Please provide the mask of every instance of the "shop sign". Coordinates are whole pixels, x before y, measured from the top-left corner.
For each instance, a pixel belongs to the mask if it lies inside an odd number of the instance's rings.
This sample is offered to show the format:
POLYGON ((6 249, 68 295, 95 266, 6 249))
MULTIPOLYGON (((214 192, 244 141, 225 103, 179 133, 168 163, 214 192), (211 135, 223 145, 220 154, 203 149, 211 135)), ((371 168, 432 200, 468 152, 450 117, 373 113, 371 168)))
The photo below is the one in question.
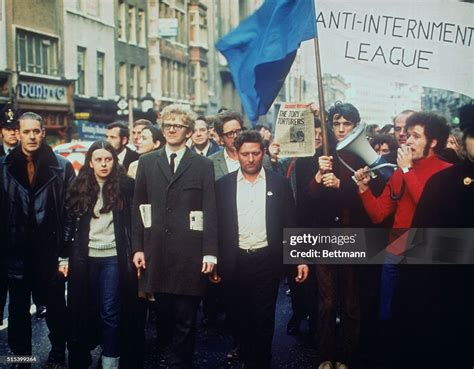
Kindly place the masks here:
POLYGON ((80 140, 86 141, 90 141, 105 140, 106 136, 106 123, 94 123, 87 121, 80 120, 76 120, 75 123, 77 126, 80 140))
POLYGON ((51 84, 47 84, 27 82, 20 82, 18 87, 18 91, 20 99, 23 100, 37 101, 55 103, 67 104, 67 94, 66 87, 60 86, 56 86, 51 84))

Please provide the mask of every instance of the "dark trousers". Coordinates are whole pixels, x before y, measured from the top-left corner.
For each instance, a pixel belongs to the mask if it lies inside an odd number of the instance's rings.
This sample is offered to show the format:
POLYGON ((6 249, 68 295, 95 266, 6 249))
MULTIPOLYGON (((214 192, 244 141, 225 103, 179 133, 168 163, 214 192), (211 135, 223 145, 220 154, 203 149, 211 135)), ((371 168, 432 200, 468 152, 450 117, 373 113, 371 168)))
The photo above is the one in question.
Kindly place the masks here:
MULTIPOLYGON (((8 279, 7 284, 9 295, 8 339, 9 345, 14 354, 19 355, 31 355, 32 346, 31 343, 31 317, 30 313, 31 297, 34 277, 27 277, 22 279, 8 279)), ((66 307, 64 293, 65 286, 64 279, 59 275, 55 275, 48 285, 43 287, 46 292, 44 295, 47 309, 46 322, 50 332, 49 337, 52 347, 57 349, 64 350, 66 339, 66 307)))
POLYGON ((358 286, 355 267, 350 265, 321 265, 316 266, 318 290, 318 308, 319 312, 318 319, 318 349, 320 354, 321 360, 339 361, 350 365, 352 357, 358 343, 360 324, 360 310, 358 292, 358 286), (339 299, 341 306, 341 323, 336 336, 336 318, 338 303, 339 299), (336 347, 340 347, 340 353, 336 353, 336 347))
POLYGON ((112 257, 89 257, 89 283, 92 300, 100 315, 101 331, 101 340, 103 351, 103 355, 109 357, 120 357, 120 310, 121 304, 119 286, 119 272, 117 256, 112 257))
POLYGON ((299 322, 309 316, 311 333, 314 333, 316 328, 317 312, 317 291, 316 276, 314 270, 314 266, 310 266, 310 272, 305 283, 298 283, 294 280, 297 275, 297 269, 295 265, 291 265, 287 271, 288 283, 291 293, 291 301, 293 313, 293 317, 299 322))
POLYGON ((192 364, 192 357, 194 352, 196 329, 196 316, 200 301, 200 297, 159 293, 155 295, 157 302, 158 328, 158 342, 159 346, 164 348, 166 364, 171 368, 191 368, 192 364))
POLYGON ((244 362, 251 368, 265 369, 270 367, 272 342, 275 322, 275 311, 279 282, 278 276, 269 264, 269 248, 267 247, 254 253, 248 253, 244 251, 239 251, 236 267, 237 272, 230 292, 234 297, 232 305, 238 310, 234 313, 238 318, 238 329, 241 346, 241 355, 244 362))

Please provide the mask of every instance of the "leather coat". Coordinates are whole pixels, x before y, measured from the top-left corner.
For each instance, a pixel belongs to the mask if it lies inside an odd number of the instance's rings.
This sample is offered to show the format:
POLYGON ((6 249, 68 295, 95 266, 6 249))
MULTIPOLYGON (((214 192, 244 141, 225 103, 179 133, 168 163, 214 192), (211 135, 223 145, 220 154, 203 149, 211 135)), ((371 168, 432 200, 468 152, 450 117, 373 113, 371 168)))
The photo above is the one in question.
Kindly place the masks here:
MULTIPOLYGON (((49 146, 43 145, 37 150, 35 162, 36 172, 34 183, 30 186, 26 172, 26 160, 19 146, 7 156, 0 158, 0 287, 2 292, 5 287, 7 277, 16 279, 29 278, 39 278, 41 285, 46 285, 57 272, 58 256, 66 254, 65 246, 72 238, 72 223, 66 215, 64 205, 66 192, 68 187, 75 176, 74 170, 70 162, 60 156, 55 154, 49 146)), ((0 303, 0 312, 3 312, 4 296, 1 292, 0 303)))

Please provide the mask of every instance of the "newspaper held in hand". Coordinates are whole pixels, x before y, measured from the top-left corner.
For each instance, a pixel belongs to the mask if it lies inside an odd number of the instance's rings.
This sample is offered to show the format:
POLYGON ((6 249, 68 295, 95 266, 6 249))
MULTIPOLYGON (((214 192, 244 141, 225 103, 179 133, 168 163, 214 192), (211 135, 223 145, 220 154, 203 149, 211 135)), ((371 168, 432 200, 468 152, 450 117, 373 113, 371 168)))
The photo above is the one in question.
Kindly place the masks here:
POLYGON ((151 220, 151 204, 141 204, 139 207, 140 212, 142 221, 144 226, 144 228, 150 228, 151 226, 152 221, 151 220))
POLYGON ((275 131, 275 142, 280 143, 280 158, 289 157, 305 157, 314 155, 315 147, 314 116, 306 103, 282 103, 277 117, 275 131))
POLYGON ((203 212, 201 211, 191 211, 189 215, 190 219, 190 230, 203 231, 203 212))

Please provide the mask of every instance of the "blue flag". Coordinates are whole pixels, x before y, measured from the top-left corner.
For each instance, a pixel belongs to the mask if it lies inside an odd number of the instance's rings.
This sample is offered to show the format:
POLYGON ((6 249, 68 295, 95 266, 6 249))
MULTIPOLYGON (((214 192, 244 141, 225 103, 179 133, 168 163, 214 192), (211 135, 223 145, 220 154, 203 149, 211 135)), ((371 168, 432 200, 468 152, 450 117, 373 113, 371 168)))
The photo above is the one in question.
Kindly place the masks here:
POLYGON ((296 56, 296 52, 302 41, 316 37, 316 32, 314 16, 314 4, 312 0, 267 0, 256 12, 246 19, 236 28, 217 42, 216 47, 226 58, 243 106, 248 116, 253 122, 257 121, 260 115, 266 114, 281 88, 296 56))

